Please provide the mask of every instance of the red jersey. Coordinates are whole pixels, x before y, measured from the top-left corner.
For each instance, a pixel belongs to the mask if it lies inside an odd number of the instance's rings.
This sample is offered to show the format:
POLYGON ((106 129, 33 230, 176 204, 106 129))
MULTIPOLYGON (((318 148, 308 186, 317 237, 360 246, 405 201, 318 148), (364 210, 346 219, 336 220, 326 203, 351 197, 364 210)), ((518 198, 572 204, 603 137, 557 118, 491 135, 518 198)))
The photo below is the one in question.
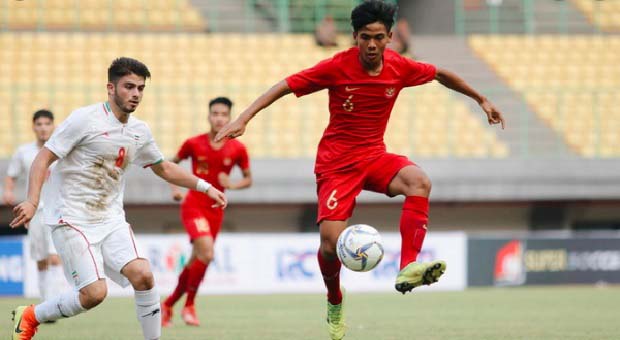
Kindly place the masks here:
POLYGON ((327 88, 329 92, 329 102, 330 120, 319 144, 315 167, 315 173, 338 170, 359 162, 377 157, 386 152, 385 144, 383 139, 387 124, 395 101, 402 88, 424 84, 434 79, 436 72, 435 66, 418 62, 401 56, 394 51, 386 48, 383 55, 383 68, 378 76, 370 76, 359 61, 359 47, 353 47, 319 63, 313 67, 292 75, 285 79, 295 95, 299 97, 327 88))
MULTIPOLYGON (((203 134, 189 138, 185 141, 177 153, 177 157, 180 159, 192 158, 192 168, 194 175, 205 180, 221 191, 225 191, 219 182, 218 177, 220 173, 230 174, 233 167, 237 165, 243 170, 249 169, 249 159, 247 151, 244 145, 236 139, 226 140, 221 147, 216 149, 212 146, 210 138, 208 134, 203 134)), ((207 195, 190 189, 189 195, 198 195, 199 198, 209 199, 207 195)))

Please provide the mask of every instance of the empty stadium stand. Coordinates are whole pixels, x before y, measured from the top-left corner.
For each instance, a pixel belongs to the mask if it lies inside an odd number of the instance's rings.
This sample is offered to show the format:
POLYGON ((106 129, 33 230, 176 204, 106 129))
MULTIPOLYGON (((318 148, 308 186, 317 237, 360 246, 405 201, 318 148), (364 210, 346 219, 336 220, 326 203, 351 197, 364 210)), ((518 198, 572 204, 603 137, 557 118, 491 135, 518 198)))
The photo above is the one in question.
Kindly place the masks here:
POLYGON ((618 132, 620 128, 620 108, 619 104, 620 66, 617 62, 620 51, 620 36, 588 35, 547 35, 529 36, 509 35, 483 36, 470 36, 470 44, 479 56, 491 65, 502 78, 512 87, 521 93, 537 113, 539 117, 556 131, 562 134, 566 142, 577 154, 587 157, 620 157, 620 147, 618 141, 618 132))
POLYGON ((573 0, 577 8, 581 10, 592 23, 604 31, 613 32, 620 32, 620 1, 602 1, 580 0, 573 0))
MULTIPOLYGON (((136 114, 150 124, 165 154, 172 155, 184 138, 207 129, 206 116, 208 98, 220 95, 230 96, 236 104, 235 112, 239 112, 271 85, 288 75, 330 56, 338 50, 317 48, 311 35, 281 34, 191 34, 165 33, 153 34, 0 32, 1 58, 15 62, 0 64, 0 104, 3 114, 0 120, 0 135, 4 142, 0 148, 0 157, 7 157, 16 145, 31 138, 29 115, 41 106, 51 108, 61 120, 73 109, 93 102, 105 100, 106 69, 112 60, 120 55, 131 56, 142 60, 149 66, 153 77, 148 83, 143 103, 136 114)), ((400 153, 430 157, 506 157, 509 152, 478 112, 474 113, 439 85, 428 85, 423 87, 405 90, 395 108, 387 141, 389 150, 400 153)), ((298 99, 289 95, 254 119, 244 138, 256 158, 313 158, 319 138, 328 120, 326 92, 298 99)), ((342 37, 341 46, 348 46, 348 37, 342 37)))
POLYGON ((85 1, 69 1, 57 0, 35 1, 21 1, 5 0, 0 2, 0 29, 19 30, 35 30, 84 31, 202 31, 206 29, 205 21, 198 11, 192 7, 191 3, 187 0, 122 1, 89 0, 85 1))

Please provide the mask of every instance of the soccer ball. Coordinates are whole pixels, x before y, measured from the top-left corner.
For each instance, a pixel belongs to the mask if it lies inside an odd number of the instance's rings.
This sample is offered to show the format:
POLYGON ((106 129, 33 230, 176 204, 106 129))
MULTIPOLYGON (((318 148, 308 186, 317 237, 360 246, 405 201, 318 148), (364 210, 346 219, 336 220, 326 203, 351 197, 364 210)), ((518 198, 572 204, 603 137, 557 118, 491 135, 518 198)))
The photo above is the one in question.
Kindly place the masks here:
POLYGON ((376 229, 368 225, 359 224, 347 227, 339 236, 337 242, 337 255, 341 262, 348 268, 354 271, 363 272, 369 271, 376 267, 382 260, 384 253, 381 236, 376 229))

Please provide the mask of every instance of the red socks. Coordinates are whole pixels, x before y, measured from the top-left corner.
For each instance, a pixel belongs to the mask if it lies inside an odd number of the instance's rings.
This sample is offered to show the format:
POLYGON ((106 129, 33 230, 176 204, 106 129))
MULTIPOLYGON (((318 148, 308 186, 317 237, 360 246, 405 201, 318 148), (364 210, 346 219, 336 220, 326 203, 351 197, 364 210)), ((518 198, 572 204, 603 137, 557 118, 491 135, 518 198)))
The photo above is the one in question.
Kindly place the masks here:
POLYGON ((421 250, 424 239, 426 235, 428 219, 429 202, 428 198, 419 196, 408 196, 405 200, 400 221, 400 229, 402 242, 401 245, 401 256, 400 267, 401 271, 407 265, 415 260, 421 250))
POLYGON ((189 266, 185 266, 183 270, 180 274, 178 279, 178 283, 174 291, 164 302, 164 304, 170 307, 174 305, 182 296, 185 292, 187 288, 187 282, 189 274, 189 266))
POLYGON ((342 301, 342 294, 340 290, 340 274, 341 262, 337 257, 330 261, 330 260, 325 259, 319 250, 317 254, 318 261, 319 265, 327 291, 327 297, 329 302, 333 305, 340 304, 342 301))
POLYGON ((185 306, 189 306, 194 305, 194 300, 200 284, 204 277, 207 269, 208 265, 196 258, 189 266, 189 273, 187 281, 187 288, 186 290, 187 294, 187 298, 185 306))

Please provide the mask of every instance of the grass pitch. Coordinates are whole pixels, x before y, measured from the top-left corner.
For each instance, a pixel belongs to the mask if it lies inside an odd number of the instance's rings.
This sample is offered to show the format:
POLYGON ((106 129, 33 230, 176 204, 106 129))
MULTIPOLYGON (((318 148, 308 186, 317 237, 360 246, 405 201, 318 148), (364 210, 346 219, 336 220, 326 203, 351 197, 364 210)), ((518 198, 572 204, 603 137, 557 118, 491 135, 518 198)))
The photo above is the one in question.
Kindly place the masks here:
MULTIPOLYGON (((406 294, 349 294, 346 307, 348 329, 346 339, 494 339, 620 339, 619 307, 620 303, 620 286, 602 287, 583 286, 579 287, 553 287, 472 289, 462 292, 439 292, 406 294)), ((199 327, 184 326, 178 315, 182 305, 177 305, 173 328, 164 329, 162 339, 215 339, 219 340, 266 339, 328 339, 325 322, 326 309, 324 295, 307 295, 209 296, 198 297, 197 310, 203 326, 199 327)), ((41 325, 36 339, 116 339, 141 339, 140 326, 136 320, 132 298, 108 298, 103 304, 88 313, 50 325, 41 325)), ((1 298, 0 303, 0 339, 9 339, 12 326, 9 313, 16 305, 37 302, 25 299, 1 298)))

